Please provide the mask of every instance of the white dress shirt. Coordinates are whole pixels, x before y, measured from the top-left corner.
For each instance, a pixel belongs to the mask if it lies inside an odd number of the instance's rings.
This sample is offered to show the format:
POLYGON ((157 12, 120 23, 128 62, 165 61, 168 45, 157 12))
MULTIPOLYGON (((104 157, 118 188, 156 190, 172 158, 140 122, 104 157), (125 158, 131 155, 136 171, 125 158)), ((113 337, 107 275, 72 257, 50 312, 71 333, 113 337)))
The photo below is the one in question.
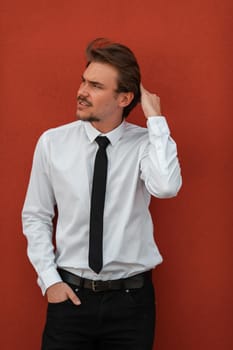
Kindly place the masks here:
POLYGON ((181 186, 180 166, 177 157, 176 145, 171 137, 165 118, 156 116, 148 119, 146 129, 123 121, 121 125, 105 135, 109 138, 110 142, 107 148, 108 164, 107 185, 105 201, 103 241, 103 268, 98 275, 88 267, 89 225, 91 189, 95 156, 98 146, 94 139, 101 133, 88 122, 78 121, 46 131, 39 139, 34 156, 30 180, 22 214, 23 222, 23 229, 28 241, 28 255, 38 275, 38 283, 44 293, 49 286, 62 280, 57 271, 58 266, 85 278, 97 280, 108 280, 124 278, 153 268, 163 261, 154 240, 152 219, 148 208, 150 201, 150 195, 160 198, 168 198, 176 195, 181 186), (58 216, 56 230, 55 251, 53 243, 53 219, 55 206, 57 206, 58 216))

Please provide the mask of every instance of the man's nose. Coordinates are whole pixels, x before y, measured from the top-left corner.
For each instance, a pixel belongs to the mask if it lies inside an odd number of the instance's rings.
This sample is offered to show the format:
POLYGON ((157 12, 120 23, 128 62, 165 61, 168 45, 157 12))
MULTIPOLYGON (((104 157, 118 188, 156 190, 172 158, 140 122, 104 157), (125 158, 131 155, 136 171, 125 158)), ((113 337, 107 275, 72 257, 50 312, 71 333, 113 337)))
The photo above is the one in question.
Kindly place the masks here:
POLYGON ((77 95, 78 96, 82 95, 83 96, 88 96, 89 94, 88 88, 87 83, 86 85, 83 81, 83 84, 82 82, 78 90, 77 95))

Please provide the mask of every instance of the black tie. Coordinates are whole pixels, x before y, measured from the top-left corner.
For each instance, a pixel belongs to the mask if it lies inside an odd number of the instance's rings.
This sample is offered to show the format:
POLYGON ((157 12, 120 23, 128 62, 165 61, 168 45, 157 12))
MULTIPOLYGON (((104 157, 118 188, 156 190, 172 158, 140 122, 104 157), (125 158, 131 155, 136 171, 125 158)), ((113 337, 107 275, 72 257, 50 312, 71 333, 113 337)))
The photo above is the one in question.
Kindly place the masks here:
POLYGON ((91 200, 90 223, 89 250, 89 265, 91 269, 97 273, 101 271, 103 263, 103 219, 105 196, 106 189, 107 169, 107 165, 108 161, 106 152, 106 148, 110 141, 105 137, 98 136, 95 141, 99 144, 99 148, 96 154, 93 179, 91 200))

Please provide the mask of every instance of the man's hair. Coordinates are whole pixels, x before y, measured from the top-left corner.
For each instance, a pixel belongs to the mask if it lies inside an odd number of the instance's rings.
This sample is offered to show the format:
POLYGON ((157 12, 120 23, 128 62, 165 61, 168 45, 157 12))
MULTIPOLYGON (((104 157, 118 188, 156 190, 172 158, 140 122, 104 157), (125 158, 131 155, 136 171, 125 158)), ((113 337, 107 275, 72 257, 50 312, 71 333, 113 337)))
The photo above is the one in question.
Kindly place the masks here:
POLYGON ((86 49, 87 66, 92 62, 97 62, 110 64, 112 66, 118 71, 118 86, 116 91, 117 93, 124 92, 133 92, 134 96, 133 100, 129 105, 124 108, 123 113, 123 118, 127 117, 130 112, 137 104, 140 100, 141 96, 140 87, 141 77, 140 73, 140 69, 134 54, 129 48, 121 44, 112 42, 107 39, 103 38, 97 38, 90 43, 86 49))

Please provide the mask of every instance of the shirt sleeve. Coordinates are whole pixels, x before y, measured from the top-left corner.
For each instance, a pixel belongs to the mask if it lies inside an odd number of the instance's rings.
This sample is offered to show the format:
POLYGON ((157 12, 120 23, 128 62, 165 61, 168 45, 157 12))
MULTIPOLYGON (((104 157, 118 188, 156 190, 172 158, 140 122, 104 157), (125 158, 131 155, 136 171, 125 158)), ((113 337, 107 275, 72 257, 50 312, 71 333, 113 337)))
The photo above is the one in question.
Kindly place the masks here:
POLYGON ((177 154, 177 149, 175 141, 170 137, 170 131, 165 118, 162 116, 157 116, 148 118, 147 125, 148 129, 149 139, 142 154, 141 163, 141 178, 144 182, 147 189, 151 195, 160 198, 168 198, 176 196, 182 184, 181 172, 177 154))
POLYGON ((22 214, 23 231, 28 241, 28 256, 38 275, 38 283, 42 290, 43 295, 50 285, 62 281, 57 271, 55 261, 54 248, 52 240, 53 234, 53 219, 55 214, 54 210, 56 203, 50 179, 50 174, 48 158, 48 147, 45 134, 43 134, 39 140, 35 149, 31 173, 30 179, 24 204, 22 214))

